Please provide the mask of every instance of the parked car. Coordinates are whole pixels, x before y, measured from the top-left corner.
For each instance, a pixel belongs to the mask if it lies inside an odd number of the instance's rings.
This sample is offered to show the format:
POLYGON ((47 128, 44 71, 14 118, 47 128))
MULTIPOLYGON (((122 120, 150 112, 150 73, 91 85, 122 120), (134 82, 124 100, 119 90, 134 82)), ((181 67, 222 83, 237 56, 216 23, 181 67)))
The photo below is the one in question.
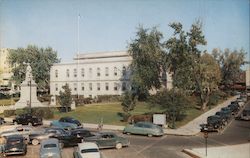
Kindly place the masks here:
POLYGON ((224 125, 228 124, 228 123, 231 118, 231 113, 229 113, 225 111, 219 111, 214 114, 218 116, 221 118, 221 119, 224 125))
POLYGON ((78 146, 73 153, 73 157, 76 158, 101 158, 101 154, 98 147, 96 143, 90 142, 85 142, 83 143, 79 143, 78 146))
POLYGON ((237 114, 240 109, 240 107, 238 103, 233 103, 235 104, 231 104, 227 106, 231 109, 233 115, 237 115, 237 114))
POLYGON ((86 142, 95 142, 98 146, 100 148, 113 148, 120 149, 125 146, 129 146, 130 143, 128 139, 124 138, 125 137, 117 136, 115 133, 111 132, 99 132, 101 133, 96 133, 94 136, 85 138, 84 139, 83 141, 86 142))
POLYGON ((48 139, 46 139, 41 141, 40 152, 40 158, 62 158, 61 153, 61 147, 58 139, 52 138, 48 139))
POLYGON ((15 117, 17 118, 13 119, 13 123, 15 124, 30 125, 34 126, 37 125, 42 125, 43 123, 43 122, 42 118, 32 115, 28 113, 24 114, 22 114, 15 117))
POLYGON ((162 127, 159 126, 149 122, 138 122, 134 124, 130 124, 125 127, 123 131, 124 134, 137 134, 146 135, 150 137, 155 136, 162 136, 164 133, 162 127))
POLYGON ((224 111, 231 114, 232 116, 233 114, 232 110, 228 107, 224 107, 220 109, 222 110, 220 111, 224 111))
POLYGON ((4 124, 5 123, 6 123, 4 119, 5 118, 0 117, 0 125, 4 124))
POLYGON ((7 156, 10 155, 25 155, 27 152, 27 145, 24 141, 24 140, 23 136, 19 135, 12 135, 7 137, 6 138, 6 142, 4 154, 7 156))
POLYGON ((76 137, 84 139, 85 138, 94 136, 95 135, 88 130, 81 128, 79 129, 75 129, 70 131, 71 135, 75 136, 76 137))
POLYGON ((50 138, 57 138, 63 147, 64 146, 76 146, 77 144, 82 142, 82 138, 79 138, 73 135, 71 135, 71 133, 61 128, 47 128, 42 132, 34 133, 30 135, 29 134, 30 143, 33 145, 38 145, 42 140, 50 138))
POLYGON ((33 131, 34 133, 34 128, 31 126, 19 126, 15 127, 15 128, 11 130, 7 130, 3 132, 0 133, 0 136, 4 136, 17 135, 22 135, 24 138, 26 145, 29 141, 29 136, 33 131))
POLYGON ((81 122, 71 117, 63 117, 59 119, 59 122, 66 122, 75 124, 79 127, 83 127, 84 126, 80 123, 81 122))
POLYGON ((50 126, 64 129, 64 130, 68 130, 77 129, 78 127, 76 124, 72 123, 65 122, 61 122, 57 120, 55 120, 51 122, 50 125, 50 126))
POLYGON ((240 116, 240 120, 250 121, 250 108, 246 108, 248 109, 244 109, 242 112, 240 116))
POLYGON ((207 118, 207 122, 208 123, 204 124, 199 125, 201 126, 201 130, 202 132, 206 131, 208 132, 212 132, 216 131, 217 132, 222 129, 224 125, 222 119, 221 120, 220 116, 214 115, 210 116, 207 118))

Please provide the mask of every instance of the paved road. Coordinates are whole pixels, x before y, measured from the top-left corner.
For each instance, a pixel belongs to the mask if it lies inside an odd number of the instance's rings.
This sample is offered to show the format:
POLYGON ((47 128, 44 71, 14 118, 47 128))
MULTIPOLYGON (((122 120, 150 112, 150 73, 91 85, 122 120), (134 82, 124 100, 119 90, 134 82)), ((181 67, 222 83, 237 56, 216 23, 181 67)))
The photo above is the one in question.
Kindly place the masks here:
MULTIPOLYGON (((123 135, 131 141, 131 145, 129 147, 118 150, 114 149, 109 149, 101 150, 102 154, 103 154, 104 158, 157 158, 161 157, 182 158, 186 158, 190 157, 181 151, 185 148, 190 148, 188 149, 199 147, 204 147, 204 141, 203 134, 201 133, 197 136, 173 136, 153 137, 151 138, 143 136, 131 135, 123 135)), ((225 130, 221 133, 213 133, 209 134, 208 143, 208 147, 213 146, 224 146, 236 144, 247 143, 250 135, 250 121, 241 121, 233 120, 225 130)), ((39 146, 35 146, 29 145, 28 148, 28 152, 26 156, 11 156, 11 158, 16 158, 14 157, 23 158, 39 158, 39 146)), ((73 148, 64 148, 62 152, 63 158, 72 158, 73 148)), ((247 106, 250 106, 250 101, 247 106)))

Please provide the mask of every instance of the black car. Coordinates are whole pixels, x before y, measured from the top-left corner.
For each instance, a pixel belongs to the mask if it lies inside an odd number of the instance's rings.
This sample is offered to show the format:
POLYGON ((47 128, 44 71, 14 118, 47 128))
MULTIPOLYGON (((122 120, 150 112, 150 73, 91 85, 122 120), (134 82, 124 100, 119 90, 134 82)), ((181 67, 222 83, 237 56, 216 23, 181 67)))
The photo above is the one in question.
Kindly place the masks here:
POLYGON ((27 152, 27 144, 26 144, 24 139, 23 136, 19 135, 13 135, 6 137, 6 141, 5 150, 4 152, 6 156, 9 155, 25 155, 27 152))
POLYGON ((240 109, 240 107, 238 103, 235 103, 228 105, 228 108, 230 108, 232 112, 233 115, 236 115, 240 109))
POLYGON ((201 125, 201 129, 202 133, 204 131, 212 132, 215 131, 217 132, 223 128, 224 124, 220 116, 214 115, 213 116, 209 116, 207 119, 207 124, 201 124, 200 127, 201 125))
POLYGON ((226 125, 229 121, 231 118, 231 113, 226 111, 218 111, 218 113, 217 111, 215 115, 219 116, 222 120, 224 125, 226 125))
POLYGON ((82 142, 82 138, 80 137, 75 136, 77 135, 72 135, 71 132, 65 131, 64 129, 60 128, 45 128, 44 131, 36 133, 30 134, 29 137, 30 143, 34 145, 38 145, 42 140, 50 138, 57 138, 63 147, 64 146, 76 146, 77 144, 82 142))
POLYGON ((84 139, 85 138, 94 136, 94 134, 93 134, 88 130, 81 128, 79 129, 72 130, 70 131, 71 135, 72 135, 76 137, 84 139))
POLYGON ((30 125, 34 126, 35 125, 42 125, 43 123, 42 118, 32 115, 28 113, 24 114, 22 114, 15 117, 17 118, 13 119, 13 123, 15 124, 30 125))
POLYGON ((63 117, 59 119, 59 122, 66 122, 75 124, 79 127, 82 127, 82 124, 80 123, 81 122, 71 117, 63 117))

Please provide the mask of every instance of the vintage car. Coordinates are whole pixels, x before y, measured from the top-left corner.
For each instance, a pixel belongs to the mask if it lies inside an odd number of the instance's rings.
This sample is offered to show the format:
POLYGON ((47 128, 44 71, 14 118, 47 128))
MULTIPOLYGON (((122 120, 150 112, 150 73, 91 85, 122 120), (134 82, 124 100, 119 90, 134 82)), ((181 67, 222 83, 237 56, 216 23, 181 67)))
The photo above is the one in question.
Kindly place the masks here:
POLYGON ((85 138, 82 140, 85 142, 95 142, 101 150, 101 148, 113 148, 120 149, 125 146, 129 146, 130 144, 129 140, 123 137, 119 136, 112 132, 99 132, 101 133, 96 133, 94 136, 85 138))
POLYGON ((149 122, 138 122, 134 124, 130 124, 125 127, 123 131, 124 134, 137 134, 146 135, 150 137, 155 136, 162 136, 164 133, 162 127, 159 126, 149 122))
POLYGON ((67 122, 61 122, 57 120, 53 120, 50 124, 50 126, 60 128, 66 130, 70 130, 79 128, 76 124, 67 122))
POLYGON ((52 138, 48 139, 46 139, 41 141, 40 152, 40 158, 62 158, 61 153, 61 147, 58 139, 52 138))
POLYGON ((64 122, 76 124, 78 127, 83 127, 83 126, 80 122, 79 120, 78 122, 78 120, 71 117, 66 116, 68 117, 63 117, 59 119, 59 122, 64 122))
POLYGON ((78 146, 73 153, 73 157, 76 158, 100 158, 102 157, 98 147, 96 143, 92 142, 85 142, 83 143, 79 143, 78 146))
POLYGON ((224 125, 221 117, 217 115, 211 115, 213 116, 209 116, 207 119, 207 123, 206 124, 202 124, 200 125, 201 127, 201 131, 203 132, 207 131, 205 132, 216 132, 214 131, 219 132, 224 126, 224 125))
POLYGON ((30 125, 34 126, 37 125, 42 125, 43 123, 43 122, 42 118, 32 115, 28 113, 24 114, 23 114, 16 116, 17 117, 13 119, 13 123, 15 124, 30 125))
POLYGON ((11 155, 25 155, 27 152, 27 145, 24 140, 23 136, 19 135, 12 135, 7 137, 6 138, 6 143, 4 151, 4 153, 6 156, 11 155))
POLYGON ((77 144, 82 142, 82 139, 83 138, 72 135, 71 134, 71 133, 61 128, 47 128, 43 131, 29 135, 30 143, 33 145, 38 145, 42 140, 50 138, 57 138, 63 147, 64 146, 76 146, 77 144))

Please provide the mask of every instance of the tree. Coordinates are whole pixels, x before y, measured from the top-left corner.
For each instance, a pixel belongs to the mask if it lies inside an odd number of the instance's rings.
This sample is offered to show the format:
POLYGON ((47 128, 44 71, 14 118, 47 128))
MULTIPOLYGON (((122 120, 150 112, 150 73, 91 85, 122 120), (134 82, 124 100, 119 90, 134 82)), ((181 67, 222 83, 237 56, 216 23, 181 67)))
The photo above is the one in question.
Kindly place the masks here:
POLYGON ((225 49, 223 53, 221 49, 216 48, 214 50, 213 48, 212 54, 219 64, 221 68, 222 81, 221 84, 225 86, 226 89, 230 89, 230 87, 234 84, 238 77, 240 72, 242 71, 241 68, 241 66, 245 64, 247 62, 244 61, 246 53, 243 49, 231 51, 230 49, 225 49))
POLYGON ((160 91, 155 94, 156 95, 151 96, 149 100, 149 104, 152 106, 158 106, 162 109, 163 109, 172 123, 172 127, 175 128, 175 122, 176 120, 180 120, 184 118, 186 109, 188 106, 192 106, 193 104, 187 95, 181 90, 174 89, 168 90, 164 89, 163 91, 160 91))
POLYGON ((200 96, 201 105, 201 109, 205 110, 212 90, 217 86, 220 79, 218 76, 220 74, 217 63, 213 59, 212 57, 205 53, 200 50, 199 47, 206 44, 205 37, 202 32, 202 25, 200 21, 196 21, 191 27, 190 32, 185 32, 182 28, 182 23, 171 23, 170 27, 174 29, 173 37, 166 41, 165 45, 168 51, 168 67, 170 71, 173 75, 173 86, 177 88, 182 89, 189 92, 194 92, 200 96), (208 56, 209 61, 204 60, 208 56))
POLYGON ((17 83, 15 84, 20 84, 24 79, 25 77, 26 65, 25 63, 30 63, 32 70, 32 74, 36 83, 38 84, 38 89, 43 90, 49 90, 50 69, 53 64, 59 62, 59 60, 57 56, 57 52, 52 49, 51 47, 45 48, 38 48, 37 46, 29 45, 28 44, 27 48, 19 48, 11 50, 10 49, 9 61, 13 68, 12 70, 13 74, 12 79, 17 83))
POLYGON ((123 110, 125 114, 124 116, 123 114, 123 120, 126 121, 131 114, 129 113, 132 111, 133 111, 136 104, 136 99, 137 101, 136 95, 129 91, 126 91, 123 95, 122 99, 122 103, 121 104, 123 108, 123 110))
POLYGON ((135 39, 129 44, 129 48, 128 52, 132 57, 133 58, 131 66, 132 74, 131 73, 132 86, 133 90, 138 94, 147 94, 149 90, 155 89, 159 89, 161 86, 161 75, 163 71, 164 73, 165 68, 164 63, 165 57, 163 49, 163 44, 160 42, 163 37, 162 33, 157 30, 156 28, 148 29, 144 29, 143 27, 139 27, 139 28, 136 34, 136 39, 135 39))
POLYGON ((68 110, 72 103, 71 89, 70 89, 68 84, 66 83, 63 87, 62 85, 62 89, 65 91, 60 91, 59 94, 59 103, 61 106, 66 108, 66 112, 68 112, 68 110))

